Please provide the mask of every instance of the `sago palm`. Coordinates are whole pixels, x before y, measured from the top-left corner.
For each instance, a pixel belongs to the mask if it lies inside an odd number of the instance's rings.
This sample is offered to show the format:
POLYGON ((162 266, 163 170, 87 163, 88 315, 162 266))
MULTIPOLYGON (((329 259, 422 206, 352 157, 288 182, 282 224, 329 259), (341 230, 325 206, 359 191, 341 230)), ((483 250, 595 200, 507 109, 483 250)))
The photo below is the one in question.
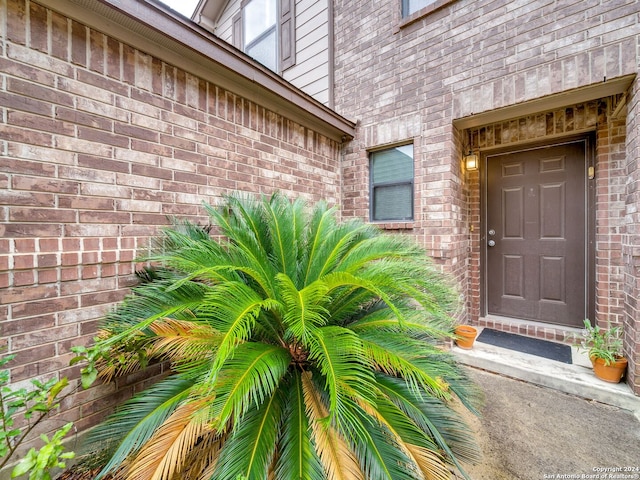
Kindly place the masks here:
POLYGON ((110 352, 100 371, 106 377, 132 371, 152 359, 170 361, 172 374, 127 402, 91 435, 93 444, 109 448, 109 459, 103 473, 129 479, 251 479, 372 479, 444 479, 461 470, 460 461, 476 461, 478 453, 472 434, 453 407, 461 403, 473 410, 476 390, 442 345, 452 333, 450 314, 456 297, 441 275, 429 263, 423 251, 405 237, 388 235, 360 221, 337 222, 335 211, 322 202, 312 207, 277 194, 270 198, 228 197, 221 207, 207 207, 214 227, 213 234, 187 223, 165 230, 149 260, 155 267, 152 278, 139 286, 106 320, 95 349, 110 352))

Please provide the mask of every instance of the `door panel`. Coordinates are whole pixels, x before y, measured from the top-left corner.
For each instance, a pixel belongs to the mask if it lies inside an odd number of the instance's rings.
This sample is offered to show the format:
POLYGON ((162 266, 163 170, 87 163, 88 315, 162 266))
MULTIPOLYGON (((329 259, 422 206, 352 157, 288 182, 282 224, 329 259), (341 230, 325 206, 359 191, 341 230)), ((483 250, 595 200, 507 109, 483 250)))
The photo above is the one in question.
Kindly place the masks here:
POLYGON ((587 315, 586 300, 587 267, 586 254, 586 154, 585 141, 512 153, 487 156, 487 254, 486 283, 488 313, 563 325, 580 326, 587 315))

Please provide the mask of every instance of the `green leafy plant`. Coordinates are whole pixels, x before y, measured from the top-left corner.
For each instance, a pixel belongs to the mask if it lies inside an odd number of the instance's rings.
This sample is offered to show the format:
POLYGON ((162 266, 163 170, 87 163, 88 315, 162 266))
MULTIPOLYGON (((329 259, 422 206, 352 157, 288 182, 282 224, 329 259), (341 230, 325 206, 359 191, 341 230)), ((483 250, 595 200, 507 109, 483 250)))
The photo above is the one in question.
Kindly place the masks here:
POLYGON ((609 365, 622 356, 623 343, 622 334, 622 329, 620 326, 603 328, 596 324, 594 327, 588 319, 585 319, 581 337, 577 340, 576 345, 580 349, 588 352, 589 358, 599 358, 605 361, 605 365, 609 365))
MULTIPOLYGON (((22 388, 16 389, 9 386, 9 370, 1 369, 0 377, 0 469, 5 467, 28 436, 48 414, 59 407, 59 396, 68 383, 67 377, 60 380, 52 379, 44 383, 37 380, 31 380, 31 389, 22 388), (27 426, 23 428, 15 427, 16 421, 19 416, 26 421, 27 426)), ((73 423, 67 423, 50 438, 45 435, 40 435, 43 445, 40 449, 31 448, 15 467, 12 472, 12 478, 29 473, 29 480, 49 480, 51 468, 65 468, 64 460, 74 458, 74 452, 64 452, 63 439, 73 427, 73 423)), ((0 359, 0 368, 6 366, 16 355, 8 355, 0 359)))
POLYGON ((105 380, 143 367, 147 362, 170 360, 173 374, 126 402, 105 422, 92 431, 87 449, 109 447, 109 460, 100 475, 113 474, 115 478, 156 479, 358 479, 446 479, 453 468, 464 474, 460 461, 476 461, 480 455, 472 433, 456 410, 461 403, 475 413, 479 392, 443 345, 452 338, 456 294, 422 251, 406 237, 388 235, 360 221, 337 222, 336 211, 321 202, 310 208, 302 200, 290 201, 279 193, 270 198, 230 197, 218 208, 206 206, 213 225, 214 238, 205 229, 186 223, 167 229, 158 240, 156 250, 147 260, 155 270, 105 321, 94 347, 78 352, 88 360, 87 375, 96 369, 105 380))

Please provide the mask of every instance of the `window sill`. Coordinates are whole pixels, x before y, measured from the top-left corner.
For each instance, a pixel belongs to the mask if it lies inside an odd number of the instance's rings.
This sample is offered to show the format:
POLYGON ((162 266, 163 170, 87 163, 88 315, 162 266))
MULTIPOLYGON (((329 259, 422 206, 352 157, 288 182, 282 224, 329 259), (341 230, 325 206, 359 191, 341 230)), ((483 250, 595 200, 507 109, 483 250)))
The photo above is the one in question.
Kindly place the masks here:
POLYGON ((384 230, 410 230, 415 228, 415 221, 395 221, 391 222, 387 221, 388 222, 372 222, 372 224, 384 230))
POLYGON ((397 28, 401 29, 417 21, 449 4, 454 2, 456 0, 436 0, 435 2, 415 12, 407 17, 401 19, 397 28))

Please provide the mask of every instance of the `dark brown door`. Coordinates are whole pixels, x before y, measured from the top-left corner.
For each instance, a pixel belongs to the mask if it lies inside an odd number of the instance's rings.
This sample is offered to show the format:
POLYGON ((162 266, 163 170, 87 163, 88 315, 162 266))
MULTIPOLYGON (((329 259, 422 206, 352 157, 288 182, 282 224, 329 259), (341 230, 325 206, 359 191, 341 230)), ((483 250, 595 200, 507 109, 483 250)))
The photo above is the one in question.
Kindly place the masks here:
POLYGON ((587 269, 586 250, 587 223, 586 218, 586 141, 577 142, 487 157, 487 221, 486 225, 487 259, 486 277, 487 291, 487 309, 489 314, 519 318, 570 326, 580 326, 587 315, 586 302, 587 269))

